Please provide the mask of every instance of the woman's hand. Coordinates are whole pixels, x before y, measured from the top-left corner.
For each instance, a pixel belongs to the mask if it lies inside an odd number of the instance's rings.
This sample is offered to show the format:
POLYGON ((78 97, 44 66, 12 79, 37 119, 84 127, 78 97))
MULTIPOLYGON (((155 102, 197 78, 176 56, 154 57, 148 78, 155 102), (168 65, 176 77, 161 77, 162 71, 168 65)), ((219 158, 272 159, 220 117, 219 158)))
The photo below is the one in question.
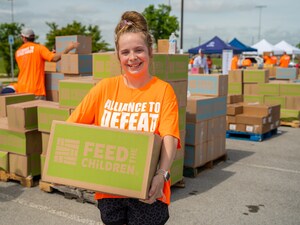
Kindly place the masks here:
POLYGON ((164 181, 165 183, 163 175, 159 174, 157 174, 153 177, 151 185, 149 192, 149 198, 145 200, 139 200, 148 204, 151 204, 155 202, 157 198, 159 198, 163 196, 163 193, 164 181))

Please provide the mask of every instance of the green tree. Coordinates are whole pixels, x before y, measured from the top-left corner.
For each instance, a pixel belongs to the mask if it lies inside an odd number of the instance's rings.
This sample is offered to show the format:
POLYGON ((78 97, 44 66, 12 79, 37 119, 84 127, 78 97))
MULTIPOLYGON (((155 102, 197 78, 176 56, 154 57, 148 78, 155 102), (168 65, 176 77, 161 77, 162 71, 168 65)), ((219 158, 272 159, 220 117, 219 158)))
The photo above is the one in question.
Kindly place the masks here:
POLYGON ((101 32, 98 26, 94 26, 90 25, 86 26, 82 25, 80 22, 75 21, 74 20, 72 24, 68 24, 64 27, 60 28, 59 27, 56 23, 52 22, 53 23, 46 22, 50 29, 50 32, 46 34, 46 37, 47 41, 45 44, 49 49, 53 49, 55 45, 55 37, 57 36, 74 35, 81 35, 92 36, 92 52, 97 52, 103 50, 108 50, 108 48, 109 44, 102 40, 101 32))
POLYGON ((177 37, 178 37, 177 31, 179 31, 179 23, 176 16, 170 16, 171 8, 170 6, 162 4, 159 4, 157 9, 153 6, 155 5, 150 5, 146 8, 145 9, 142 14, 146 19, 148 24, 149 30, 155 39, 156 43, 158 39, 168 39, 172 32, 174 32, 177 37))
POLYGON ((295 46, 298 48, 300 48, 300 43, 299 43, 295 46))
POLYGON ((11 61, 10 50, 10 46, 8 42, 8 36, 13 34, 14 38, 14 43, 12 46, 13 51, 14 69, 16 68, 16 63, 14 55, 15 51, 22 45, 22 41, 21 38, 19 38, 21 31, 24 26, 24 24, 12 23, 4 23, 0 24, 0 56, 3 57, 3 61, 5 72, 11 76, 11 61))

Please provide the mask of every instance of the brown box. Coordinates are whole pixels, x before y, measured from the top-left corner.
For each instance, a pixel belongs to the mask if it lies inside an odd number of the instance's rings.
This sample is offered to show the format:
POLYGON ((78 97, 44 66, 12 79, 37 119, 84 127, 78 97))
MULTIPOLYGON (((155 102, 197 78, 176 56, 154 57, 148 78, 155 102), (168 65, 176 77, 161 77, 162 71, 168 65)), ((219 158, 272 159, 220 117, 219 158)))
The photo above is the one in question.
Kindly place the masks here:
POLYGON ((60 53, 64 51, 71 41, 80 43, 78 47, 77 48, 70 51, 70 53, 83 54, 88 54, 92 53, 92 36, 76 35, 69 35, 65 36, 56 36, 55 39, 55 49, 57 53, 60 53))
POLYGON ((20 103, 12 104, 7 106, 7 111, 8 125, 9 129, 24 131, 32 129, 37 129, 38 125, 37 111, 37 107, 41 105, 48 105, 47 101, 41 100, 32 100, 34 101, 29 101, 20 103))
POLYGON ((270 124, 260 124, 258 125, 246 125, 245 130, 246 132, 253 133, 262 134, 266 133, 270 131, 270 124))
POLYGON ((243 102, 243 95, 228 95, 227 98, 227 104, 231 104, 243 102))
POLYGON ((57 71, 56 62, 51 62, 45 61, 45 70, 44 68, 45 72, 56 72, 57 71))
POLYGON ((175 92, 178 103, 178 107, 186 107, 187 103, 187 81, 181 80, 183 81, 168 81, 171 85, 173 88, 174 92, 175 92))
POLYGON ((236 123, 255 125, 258 125, 267 124, 267 117, 263 116, 258 116, 243 114, 240 114, 236 115, 236 123))
POLYGON ((158 41, 157 48, 157 52, 160 53, 168 53, 169 47, 169 40, 167 39, 159 39, 158 41))
POLYGON ((208 122, 207 120, 203 120, 196 123, 186 123, 186 129, 185 144, 187 145, 191 145, 195 146, 199 144, 207 141, 207 137, 208 133, 207 131, 208 127, 208 122))
POLYGON ((186 167, 195 168, 204 165, 207 161, 207 146, 208 142, 203 142, 198 145, 194 146, 188 145, 185 146, 185 151, 184 166, 186 167))
POLYGON ((6 117, 7 115, 7 107, 8 105, 18 103, 27 101, 31 101, 35 99, 35 97, 33 94, 23 93, 14 93, 10 94, 5 94, 1 95, 0 93, 0 117, 6 117))
POLYGON ((228 83, 233 83, 231 82, 238 83, 242 83, 243 81, 243 70, 239 69, 237 70, 229 70, 228 73, 228 83))
POLYGON ((244 95, 258 95, 259 93, 259 88, 257 83, 244 83, 243 86, 243 91, 244 95))
POLYGON ((236 104, 227 104, 227 115, 234 115, 232 116, 243 113, 243 106, 240 104, 234 103, 236 104))
POLYGON ((12 174, 16 174, 23 177, 34 176, 40 175, 41 173, 41 167, 40 154, 36 153, 28 155, 20 155, 12 153, 10 153, 9 156, 9 172, 12 174))

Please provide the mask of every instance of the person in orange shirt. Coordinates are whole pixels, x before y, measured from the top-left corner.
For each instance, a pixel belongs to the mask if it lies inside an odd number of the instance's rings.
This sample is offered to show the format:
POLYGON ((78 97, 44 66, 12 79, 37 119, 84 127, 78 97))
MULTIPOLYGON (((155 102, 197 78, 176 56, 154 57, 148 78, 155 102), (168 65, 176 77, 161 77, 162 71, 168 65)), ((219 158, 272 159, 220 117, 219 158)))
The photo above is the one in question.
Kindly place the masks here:
POLYGON ((273 63, 271 56, 267 55, 266 54, 263 58, 264 60, 264 64, 270 65, 274 64, 273 63))
POLYGON ((231 62, 231 70, 235 70, 239 68, 238 64, 239 58, 237 54, 235 54, 232 59, 231 62))
POLYGON ((277 57, 275 55, 271 54, 271 62, 274 66, 277 65, 277 57))
POLYGON ((249 58, 245 58, 242 62, 242 66, 243 68, 250 67, 252 64, 251 60, 249 58))
POLYGON ((45 73, 44 69, 45 65, 45 61, 51 61, 56 62, 60 60, 62 54, 66 54, 73 49, 78 47, 79 43, 75 42, 71 42, 62 53, 55 53, 50 51, 44 46, 40 44, 34 43, 35 35, 32 29, 28 28, 24 28, 21 33, 21 37, 24 44, 16 51, 15 56, 19 69, 18 79, 17 83, 11 84, 2 90, 2 93, 31 93, 35 95, 37 99, 46 99, 45 80, 45 73))
POLYGON ((152 180, 148 199, 142 200, 98 192, 95 193, 95 197, 98 201, 98 207, 100 211, 102 222, 107 225, 112 224, 146 224, 148 225, 165 224, 169 217, 168 205, 170 204, 170 176, 169 172, 177 150, 180 146, 178 107, 176 96, 172 87, 168 82, 161 80, 149 72, 150 60, 152 56, 152 38, 148 28, 146 20, 140 13, 133 11, 127 11, 122 15, 120 20, 115 29, 115 44, 118 58, 120 62, 124 74, 114 77, 102 79, 90 91, 76 108, 67 120, 69 122, 91 124, 103 127, 109 127, 128 130, 156 133, 162 137, 162 145, 159 164, 157 166, 157 171, 152 180))
POLYGON ((208 55, 207 58, 208 71, 210 75, 212 72, 212 68, 213 62, 211 58, 212 57, 208 55))
POLYGON ((284 52, 284 53, 281 57, 279 61, 279 66, 284 68, 288 68, 290 61, 290 56, 285 53, 287 52, 284 52))

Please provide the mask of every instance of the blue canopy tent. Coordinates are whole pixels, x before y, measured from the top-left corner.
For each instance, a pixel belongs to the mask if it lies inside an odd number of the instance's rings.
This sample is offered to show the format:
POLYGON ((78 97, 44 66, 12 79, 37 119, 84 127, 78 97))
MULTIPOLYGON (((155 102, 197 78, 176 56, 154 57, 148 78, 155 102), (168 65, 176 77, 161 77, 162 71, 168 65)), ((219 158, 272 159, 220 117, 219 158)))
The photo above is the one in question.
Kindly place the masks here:
POLYGON ((237 39, 235 38, 233 39, 227 44, 231 45, 231 46, 242 50, 242 52, 250 52, 257 51, 257 49, 251 47, 244 44, 237 39))
POLYGON ((222 51, 225 50, 233 50, 234 53, 240 53, 242 52, 240 49, 233 47, 226 43, 217 36, 216 36, 209 41, 197 47, 189 49, 188 52, 191 54, 198 54, 200 48, 204 54, 222 54, 222 51))

